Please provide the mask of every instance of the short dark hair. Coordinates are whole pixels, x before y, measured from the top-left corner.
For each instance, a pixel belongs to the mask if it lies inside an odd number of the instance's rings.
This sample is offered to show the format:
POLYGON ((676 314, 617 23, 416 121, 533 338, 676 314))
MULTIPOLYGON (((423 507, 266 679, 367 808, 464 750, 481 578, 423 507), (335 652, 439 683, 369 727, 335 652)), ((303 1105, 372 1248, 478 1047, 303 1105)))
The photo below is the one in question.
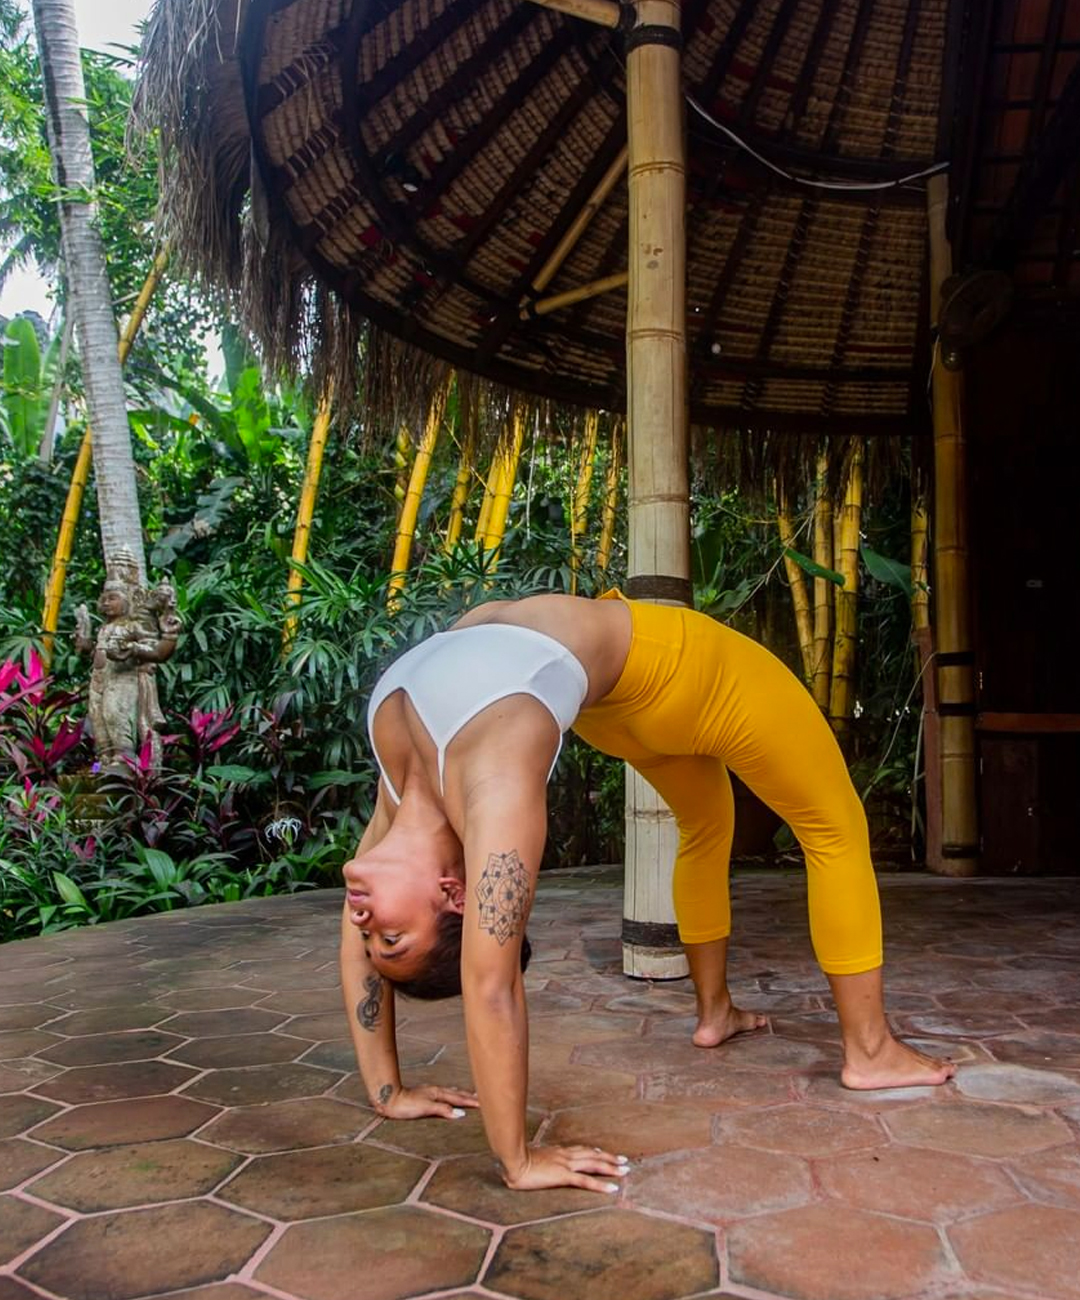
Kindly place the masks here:
MULTIPOLYGON (((423 969, 411 978, 400 980, 389 980, 396 992, 419 1000, 438 1000, 460 995, 462 991, 461 972, 461 956, 463 916, 454 912, 444 912, 438 917, 435 942, 425 960, 423 969)), ((531 945, 526 934, 522 939, 521 956, 521 971, 526 971, 531 955, 531 945)))

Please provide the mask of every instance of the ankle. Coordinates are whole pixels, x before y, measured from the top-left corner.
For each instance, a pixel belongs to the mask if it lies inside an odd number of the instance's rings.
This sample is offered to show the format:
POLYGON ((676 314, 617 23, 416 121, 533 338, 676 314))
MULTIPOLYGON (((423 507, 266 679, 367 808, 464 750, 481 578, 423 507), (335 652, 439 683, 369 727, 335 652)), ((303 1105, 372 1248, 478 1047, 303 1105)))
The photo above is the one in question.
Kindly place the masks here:
POLYGON ((873 1062, 885 1052, 894 1040, 887 1024, 883 1024, 861 1029, 856 1033, 843 1033, 844 1057, 849 1061, 873 1062))
POLYGON ((705 995, 699 992, 696 998, 698 1019, 711 1019, 728 1014, 733 1009, 733 1003, 729 992, 725 989, 722 991, 705 995))

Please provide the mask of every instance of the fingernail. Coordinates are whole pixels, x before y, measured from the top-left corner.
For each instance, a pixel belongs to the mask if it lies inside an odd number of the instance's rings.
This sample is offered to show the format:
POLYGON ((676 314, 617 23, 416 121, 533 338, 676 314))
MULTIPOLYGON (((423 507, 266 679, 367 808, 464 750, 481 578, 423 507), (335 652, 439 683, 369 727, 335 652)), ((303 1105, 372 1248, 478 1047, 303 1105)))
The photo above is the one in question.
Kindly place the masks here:
POLYGON ((629 1167, 622 1167, 615 1171, 615 1177, 622 1178, 628 1175, 629 1171, 629 1167))
POLYGON ((456 1119, 465 1117, 466 1113, 465 1109, 454 1107, 451 1112, 451 1117, 456 1119))
POLYGON ((629 1164, 629 1158, 624 1155, 618 1155, 616 1158, 619 1163, 629 1164))
POLYGON ((614 1183, 605 1184, 605 1191, 612 1194, 617 1193, 620 1189, 619 1185, 614 1183))

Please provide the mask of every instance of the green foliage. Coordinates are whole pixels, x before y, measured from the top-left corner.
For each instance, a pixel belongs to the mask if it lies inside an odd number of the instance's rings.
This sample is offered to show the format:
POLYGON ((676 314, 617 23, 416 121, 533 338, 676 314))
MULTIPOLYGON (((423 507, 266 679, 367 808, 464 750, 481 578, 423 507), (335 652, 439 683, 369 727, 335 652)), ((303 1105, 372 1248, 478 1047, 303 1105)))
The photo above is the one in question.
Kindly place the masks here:
POLYGON ((27 317, 17 317, 8 323, 3 334, 3 363, 0 381, 0 430, 17 458, 25 460, 37 455, 43 438, 53 386, 55 382, 60 343, 58 335, 51 340, 43 357, 35 325, 27 317))

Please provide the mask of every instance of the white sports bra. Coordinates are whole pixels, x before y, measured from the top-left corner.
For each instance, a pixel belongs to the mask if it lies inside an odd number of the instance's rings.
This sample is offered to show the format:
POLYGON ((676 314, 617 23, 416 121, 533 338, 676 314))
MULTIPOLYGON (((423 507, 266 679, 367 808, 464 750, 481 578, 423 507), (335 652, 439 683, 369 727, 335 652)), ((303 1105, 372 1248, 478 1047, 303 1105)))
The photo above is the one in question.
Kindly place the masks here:
MULTIPOLYGON (((588 677, 580 661, 558 641, 533 629, 507 624, 487 623, 435 634, 398 658, 376 683, 369 703, 367 717, 369 737, 384 783, 396 804, 401 798, 390 781, 374 742, 373 727, 377 710, 388 696, 399 689, 405 692, 437 750, 439 785, 442 793, 446 750, 457 733, 483 709, 508 696, 523 694, 536 698, 551 712, 562 733, 572 725, 588 692, 588 677)), ((562 745, 562 737, 548 773, 553 769, 562 745)))

